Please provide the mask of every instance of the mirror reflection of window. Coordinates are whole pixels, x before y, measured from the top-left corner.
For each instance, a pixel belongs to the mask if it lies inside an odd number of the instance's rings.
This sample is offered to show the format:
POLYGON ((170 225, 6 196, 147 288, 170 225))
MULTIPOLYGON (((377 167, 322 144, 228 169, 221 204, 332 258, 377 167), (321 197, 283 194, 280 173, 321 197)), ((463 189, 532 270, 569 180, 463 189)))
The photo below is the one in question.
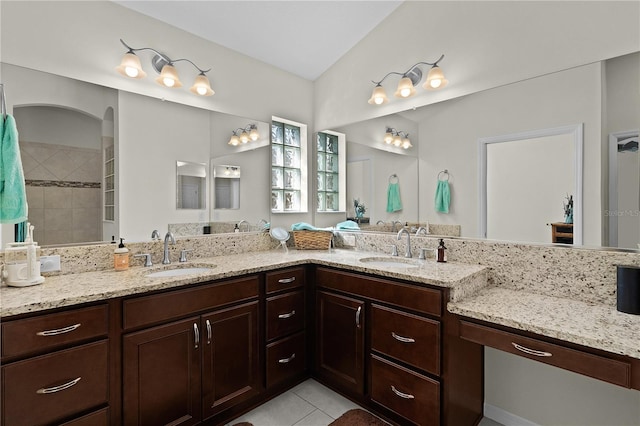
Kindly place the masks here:
POLYGON ((206 164, 180 161, 177 161, 177 209, 206 209, 206 164))
POLYGON ((239 166, 225 165, 214 166, 214 209, 240 209, 240 184, 241 170, 239 166))

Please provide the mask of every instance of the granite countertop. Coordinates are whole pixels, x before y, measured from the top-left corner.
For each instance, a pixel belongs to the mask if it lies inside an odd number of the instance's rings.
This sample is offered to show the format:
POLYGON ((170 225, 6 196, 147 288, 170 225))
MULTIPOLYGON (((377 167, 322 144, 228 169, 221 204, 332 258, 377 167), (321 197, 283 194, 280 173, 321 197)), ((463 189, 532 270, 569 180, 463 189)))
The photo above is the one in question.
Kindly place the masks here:
POLYGON ((111 270, 48 276, 43 284, 30 287, 0 287, 0 317, 4 317, 120 297, 146 293, 152 291, 175 288, 186 285, 310 263, 343 268, 350 270, 438 286, 450 289, 450 300, 458 300, 486 286, 488 269, 482 266, 454 263, 437 263, 432 260, 407 259, 353 250, 307 251, 289 250, 288 254, 280 250, 272 250, 198 259, 184 263, 173 263, 169 265, 155 265, 151 267, 131 267, 126 271, 118 272, 111 270), (204 273, 158 278, 145 277, 149 273, 168 269, 189 267, 208 267, 213 269, 204 273), (365 258, 412 262, 386 266, 360 262, 365 258))
POLYGON ((489 287, 466 299, 449 303, 447 307, 448 311, 459 315, 534 333, 585 346, 640 359, 640 316, 618 312, 615 306, 578 301, 565 298, 547 296, 519 290, 514 290, 497 287, 489 287))

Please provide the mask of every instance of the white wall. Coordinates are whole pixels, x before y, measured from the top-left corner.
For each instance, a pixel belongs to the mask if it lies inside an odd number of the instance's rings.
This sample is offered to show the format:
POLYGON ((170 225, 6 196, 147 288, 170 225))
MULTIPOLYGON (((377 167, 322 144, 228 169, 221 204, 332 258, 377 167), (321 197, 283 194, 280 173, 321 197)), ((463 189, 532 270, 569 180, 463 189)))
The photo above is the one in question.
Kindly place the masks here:
POLYGON ((129 241, 144 241, 150 238, 152 230, 157 229, 163 234, 169 223, 196 222, 209 221, 209 210, 185 210, 176 208, 176 160, 209 164, 210 152, 210 112, 205 110, 120 91, 119 96, 119 156, 120 214, 120 236, 129 241))
POLYGON ((2 1, 1 6, 2 61, 102 85, 217 111, 250 117, 263 121, 270 121, 272 115, 278 115, 302 122, 311 123, 313 86, 311 82, 126 8, 110 1, 2 1), (173 90, 162 87, 153 81, 155 73, 150 66, 151 52, 138 53, 149 76, 143 80, 128 79, 114 71, 126 50, 120 42, 120 37, 132 47, 153 47, 172 57, 189 58, 201 67, 213 69, 208 75, 216 94, 210 97, 193 96, 188 89, 196 75, 194 67, 185 62, 176 65, 185 86, 173 90))
MULTIPOLYGON (((637 426, 640 422, 640 391, 627 389, 511 354, 490 348, 485 348, 485 403, 509 412, 536 424, 554 426, 637 426)), ((523 424, 519 422, 508 422, 501 418, 495 418, 507 425, 523 424)))
MULTIPOLYGON (((462 236, 478 237, 478 173, 477 142, 478 138, 584 123, 584 222, 584 245, 601 246, 601 229, 603 220, 601 208, 601 103, 601 65, 596 63, 482 92, 434 105, 421 109, 422 118, 420 122, 420 221, 457 224, 462 226, 462 236), (435 213, 433 206, 437 173, 447 168, 452 176, 452 210, 450 214, 435 213)), ((557 204, 561 210, 561 199, 557 204)))
POLYGON ((53 144, 84 148, 101 149, 101 143, 102 121, 93 117, 62 108, 43 107, 14 108, 14 113, 21 140, 31 142, 51 143, 53 144))
POLYGON ((331 128, 421 106, 569 68, 618 56, 640 50, 639 2, 583 1, 527 2, 443 1, 406 1, 321 76, 315 83, 315 123, 320 128, 331 128), (434 92, 418 88, 418 93, 410 99, 399 100, 391 96, 400 77, 391 75, 383 84, 390 99, 388 105, 372 106, 367 103, 374 86, 370 80, 379 80, 389 72, 403 72, 419 61, 433 62, 442 54, 446 55, 440 65, 450 82, 443 90, 434 92))

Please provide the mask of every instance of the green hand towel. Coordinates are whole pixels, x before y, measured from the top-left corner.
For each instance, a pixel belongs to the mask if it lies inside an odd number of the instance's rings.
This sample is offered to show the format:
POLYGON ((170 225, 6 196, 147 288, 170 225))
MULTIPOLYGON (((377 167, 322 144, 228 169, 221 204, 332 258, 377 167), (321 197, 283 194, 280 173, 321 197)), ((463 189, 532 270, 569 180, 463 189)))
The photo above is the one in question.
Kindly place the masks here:
POLYGON ((402 210, 402 201, 401 203, 399 184, 397 183, 389 183, 387 197, 387 207, 386 212, 396 212, 402 210))
POLYGON ((438 180, 438 182, 435 197, 435 208, 436 212, 445 213, 449 213, 450 199, 450 189, 448 180, 438 180))
POLYGON ((0 223, 19 223, 27 220, 27 208, 26 191, 18 140, 18 134, 14 118, 9 114, 4 121, 0 116, 0 223))

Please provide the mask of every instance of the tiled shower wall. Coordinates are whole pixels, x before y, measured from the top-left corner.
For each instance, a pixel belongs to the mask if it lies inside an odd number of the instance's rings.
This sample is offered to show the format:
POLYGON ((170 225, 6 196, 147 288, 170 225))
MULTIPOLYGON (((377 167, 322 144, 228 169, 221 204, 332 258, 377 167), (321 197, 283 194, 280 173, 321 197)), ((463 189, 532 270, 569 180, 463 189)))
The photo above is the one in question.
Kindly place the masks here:
POLYGON ((35 226, 34 239, 41 245, 76 243, 102 240, 102 234, 102 198, 101 189, 102 167, 102 158, 100 149, 79 148, 60 145, 20 141, 21 156, 26 183, 27 197, 29 208, 29 221, 35 226))

